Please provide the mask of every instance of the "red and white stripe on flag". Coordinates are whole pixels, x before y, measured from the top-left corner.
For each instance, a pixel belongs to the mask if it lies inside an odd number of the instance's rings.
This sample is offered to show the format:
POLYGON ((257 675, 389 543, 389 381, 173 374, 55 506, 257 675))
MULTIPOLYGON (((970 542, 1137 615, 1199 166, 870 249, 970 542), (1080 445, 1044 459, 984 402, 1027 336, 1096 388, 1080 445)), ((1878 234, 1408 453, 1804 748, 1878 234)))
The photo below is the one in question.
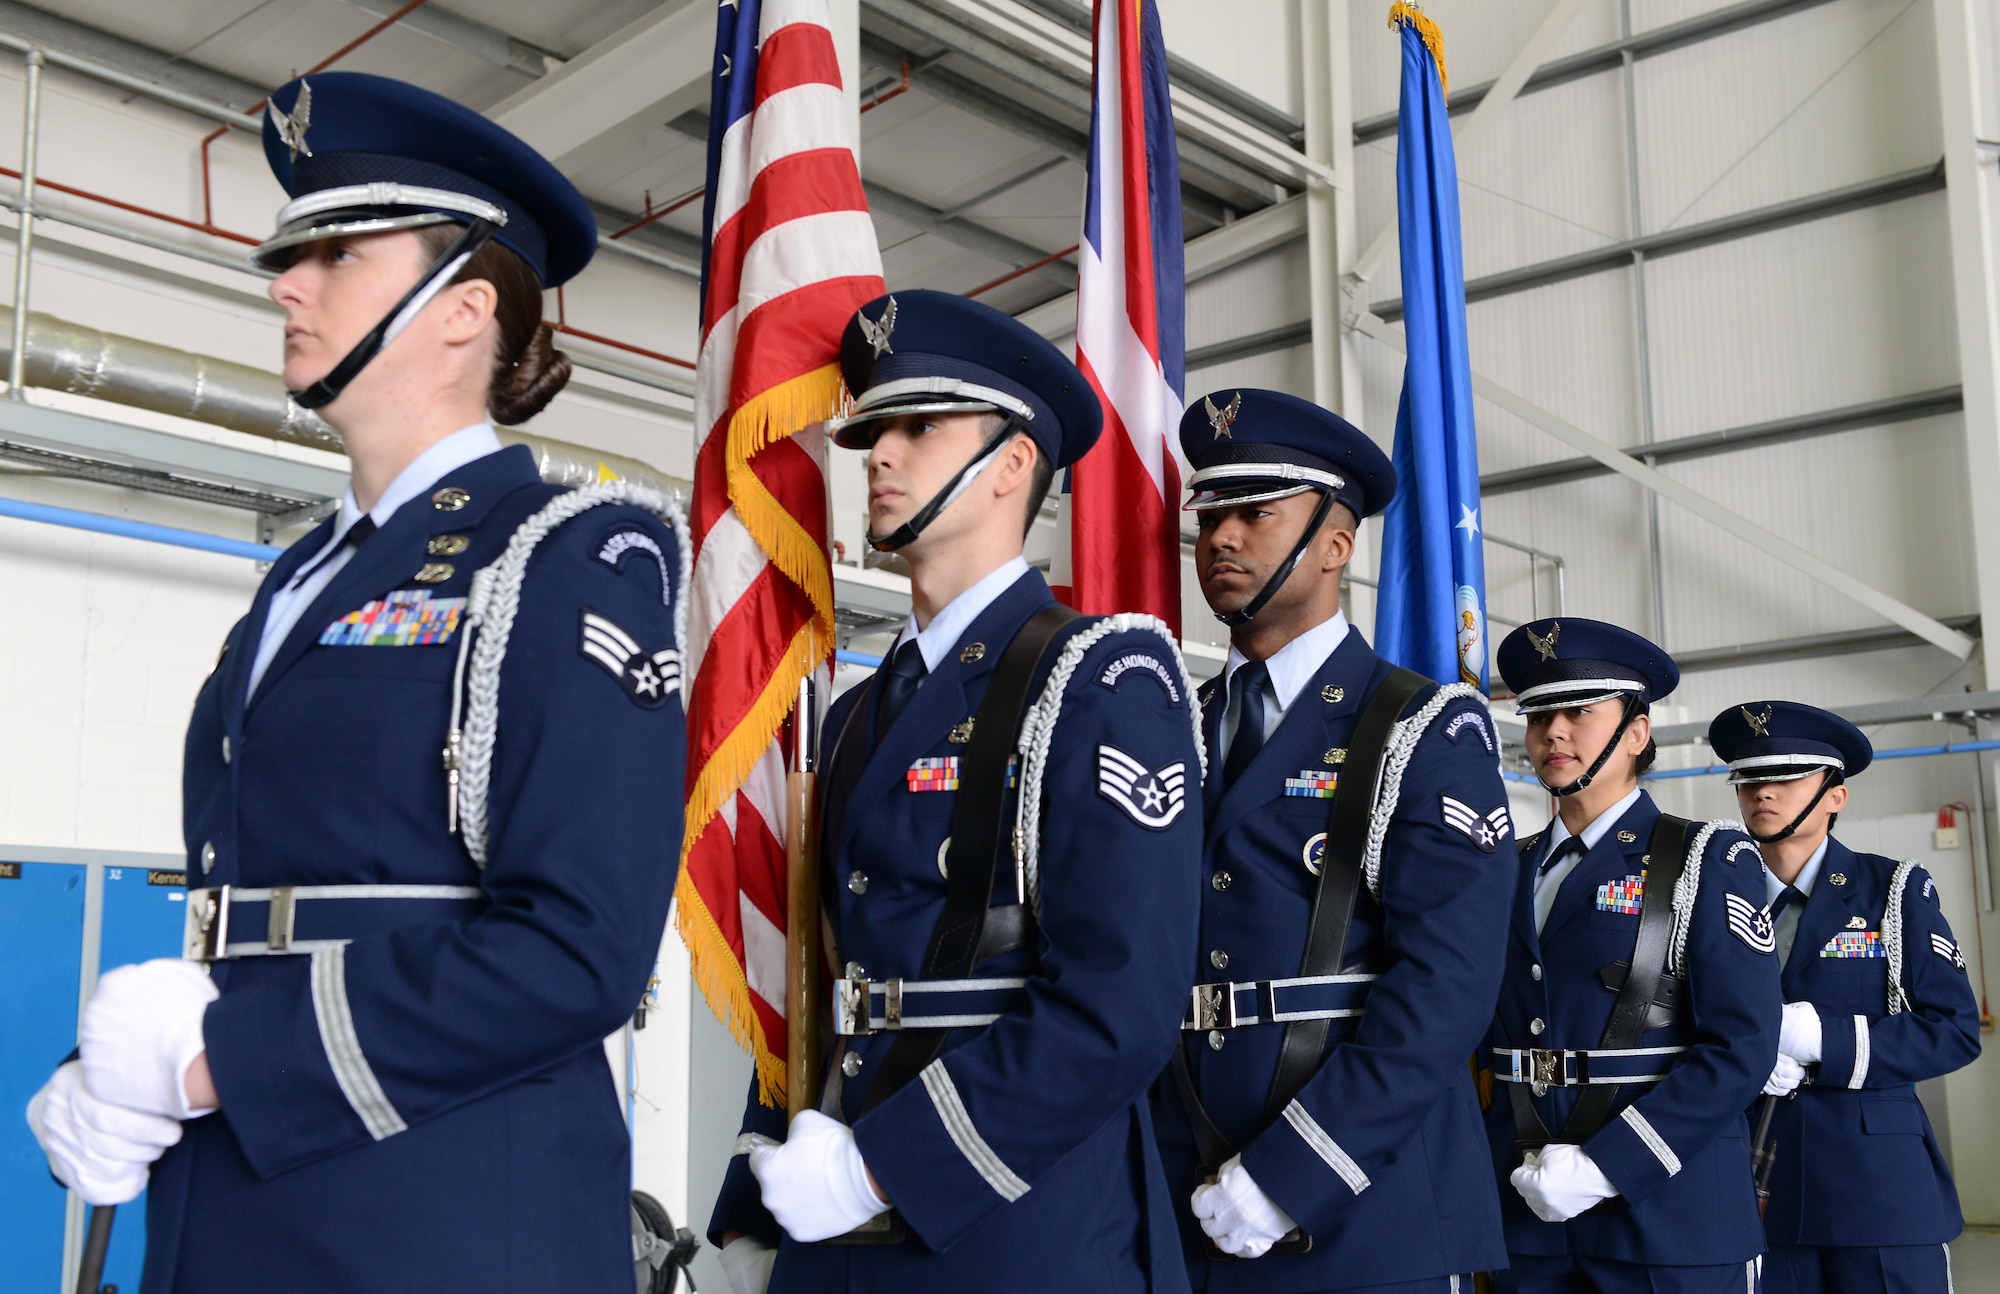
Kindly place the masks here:
POLYGON ((1095 13, 1092 140, 1078 291, 1077 364, 1099 395, 1105 414, 1105 431, 1092 451, 1073 467, 1059 505, 1059 530, 1052 582, 1066 602, 1085 613, 1147 612, 1179 631, 1181 598, 1179 517, 1181 475, 1175 438, 1181 413, 1182 291, 1178 178, 1171 117, 1166 110, 1164 50, 1150 0, 1098 0, 1095 13))
POLYGON ((753 1052, 764 1098, 782 1103, 784 1086, 785 890, 782 730, 808 674, 824 680, 835 643, 823 424, 843 397, 837 357, 841 331, 861 305, 885 292, 878 246, 852 150, 852 115, 845 99, 824 0, 764 0, 759 10, 754 104, 726 127, 710 178, 713 209, 694 415, 697 442, 691 515, 695 553, 689 644, 687 826, 677 898, 677 924, 691 951, 696 979, 714 1011, 753 1052))

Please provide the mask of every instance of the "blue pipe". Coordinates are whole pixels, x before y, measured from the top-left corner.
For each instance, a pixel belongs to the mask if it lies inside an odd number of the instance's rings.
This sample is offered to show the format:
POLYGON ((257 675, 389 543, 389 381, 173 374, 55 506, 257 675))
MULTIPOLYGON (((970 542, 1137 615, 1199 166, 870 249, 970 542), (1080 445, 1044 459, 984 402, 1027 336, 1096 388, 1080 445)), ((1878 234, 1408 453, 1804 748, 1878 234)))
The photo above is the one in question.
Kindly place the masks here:
POLYGON ((285 552, 283 548, 170 527, 8 498, 0 498, 0 516, 261 561, 274 561, 285 552))
POLYGON ((836 653, 836 661, 841 664, 845 664, 877 669, 882 663, 883 657, 842 649, 838 649, 836 653))

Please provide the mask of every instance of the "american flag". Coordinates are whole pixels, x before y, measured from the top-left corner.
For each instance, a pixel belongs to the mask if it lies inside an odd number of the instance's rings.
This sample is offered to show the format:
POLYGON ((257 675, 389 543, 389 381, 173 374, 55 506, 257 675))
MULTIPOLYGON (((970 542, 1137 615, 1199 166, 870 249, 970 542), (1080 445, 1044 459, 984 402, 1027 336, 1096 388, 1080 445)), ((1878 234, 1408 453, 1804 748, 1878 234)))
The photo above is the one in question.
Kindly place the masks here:
POLYGON ((1059 503, 1059 533, 1051 580, 1066 603, 1086 613, 1147 612, 1180 631, 1179 469, 1174 440, 1183 407, 1184 371, 1183 244, 1177 152, 1170 107, 1166 52, 1154 0, 1096 0, 1092 124, 1078 297, 1077 363, 1099 395, 1105 414, 1105 432, 1091 452, 1070 470, 1059 503))
POLYGON ((837 360, 841 330, 862 304, 885 292, 878 245, 852 150, 854 118, 845 99, 824 0, 737 0, 719 6, 704 216, 705 261, 694 421, 697 441, 691 514, 695 555, 689 648, 687 828, 677 895, 677 924, 691 952, 695 977, 716 1014, 754 1055, 765 1098, 782 1100, 785 1074, 785 853, 783 728, 806 676, 824 679, 835 643, 823 425, 843 396, 837 360))

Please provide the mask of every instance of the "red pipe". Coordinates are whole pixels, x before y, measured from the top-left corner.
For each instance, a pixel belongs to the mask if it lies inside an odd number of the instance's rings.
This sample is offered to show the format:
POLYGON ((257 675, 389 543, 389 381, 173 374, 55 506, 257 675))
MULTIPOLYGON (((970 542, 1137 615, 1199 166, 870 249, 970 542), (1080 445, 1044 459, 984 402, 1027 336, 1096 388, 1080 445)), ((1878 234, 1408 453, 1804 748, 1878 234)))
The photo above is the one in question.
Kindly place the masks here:
POLYGON ((910 67, 906 59, 901 64, 901 79, 900 84, 875 96, 867 103, 860 106, 857 112, 865 113, 909 91, 911 87, 910 67))
POLYGON ((662 208, 652 211, 631 224, 609 235, 610 240, 617 240, 670 214, 701 198, 705 192, 705 186, 696 189, 662 208))
POLYGON ((963 294, 967 298, 976 297, 992 289, 1012 281, 1069 256, 1080 250, 1080 243, 1013 271, 963 294))
POLYGON ((545 324, 558 333, 572 336, 689 370, 696 370, 696 364, 680 358, 615 340, 604 336, 577 329, 559 321, 552 322, 544 320, 545 324))
MULTIPOLYGON (((43 187, 188 229, 256 247, 260 240, 202 222, 196 222, 101 194, 38 177, 37 186, 43 187)), ((17 180, 21 179, 21 172, 10 168, 0 167, 0 175, 17 180)))

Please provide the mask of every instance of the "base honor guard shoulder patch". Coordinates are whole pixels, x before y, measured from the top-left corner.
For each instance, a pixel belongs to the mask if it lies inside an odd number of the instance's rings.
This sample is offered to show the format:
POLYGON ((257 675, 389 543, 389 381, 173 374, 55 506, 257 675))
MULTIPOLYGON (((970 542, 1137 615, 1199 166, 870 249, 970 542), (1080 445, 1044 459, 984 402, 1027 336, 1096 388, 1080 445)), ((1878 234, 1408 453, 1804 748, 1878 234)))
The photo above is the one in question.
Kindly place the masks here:
POLYGON ((1967 964, 1960 949, 1953 940, 1936 932, 1931 932, 1930 939, 1932 950, 1963 972, 1967 970, 1967 964))
POLYGON ((596 546, 596 558, 622 573, 624 563, 629 554, 636 552, 648 554, 653 558, 659 573, 662 605, 672 606, 672 589, 666 556, 652 535, 628 522, 620 522, 600 537, 596 546))
POLYGON ((1756 845, 1748 840, 1739 840, 1730 845, 1723 860, 1731 866, 1738 865, 1739 860, 1747 852, 1750 860, 1761 866, 1762 859, 1756 845))
POLYGON ((1774 954, 1776 949, 1774 922, 1767 909, 1733 893, 1725 894, 1727 919, 1731 933, 1754 952, 1761 954, 1774 954))
POLYGON ((1483 852, 1493 852, 1511 831, 1511 821, 1505 803, 1484 814, 1449 795, 1440 794, 1440 809, 1443 825, 1467 837, 1483 852))
POLYGON ((1173 705, 1180 704, 1179 685, 1165 665, 1155 656, 1146 652, 1131 652, 1119 656, 1108 663, 1097 679, 1098 683, 1116 692, 1120 681, 1126 674, 1136 671, 1156 679, 1173 705))
POLYGON ((1155 771, 1114 745, 1100 744, 1097 749, 1098 794, 1121 809, 1138 824, 1154 831, 1164 830, 1178 818, 1186 804, 1186 766, 1178 761, 1155 771))
POLYGON ((1607 882, 1597 888, 1595 904, 1597 910, 1635 916, 1641 914, 1645 887, 1645 877, 1629 875, 1621 879, 1607 882))
POLYGON ((1285 778, 1283 793, 1286 797, 1331 798, 1337 793, 1338 770, 1316 769, 1302 769, 1296 775, 1285 778))
POLYGON ((449 640, 458 627, 466 601, 464 597, 434 598, 429 590, 397 590, 381 600, 373 601, 329 624, 318 639, 319 646, 418 646, 443 644, 449 640))
POLYGON ((1459 740, 1463 732, 1469 728, 1478 735, 1489 753, 1498 753, 1484 714, 1473 710, 1465 710, 1453 716, 1445 728, 1445 735, 1448 740, 1455 742, 1459 740))
POLYGON ((681 669, 679 653, 670 647, 648 652, 626 631, 606 617, 586 609, 581 614, 579 649, 582 655, 602 666, 619 684, 633 702, 646 709, 658 708, 679 691, 681 669))
POLYGON ((1887 954, 1881 942, 1880 932, 1869 930, 1837 932, 1819 951, 1820 958, 1851 959, 1885 958, 1887 954))

